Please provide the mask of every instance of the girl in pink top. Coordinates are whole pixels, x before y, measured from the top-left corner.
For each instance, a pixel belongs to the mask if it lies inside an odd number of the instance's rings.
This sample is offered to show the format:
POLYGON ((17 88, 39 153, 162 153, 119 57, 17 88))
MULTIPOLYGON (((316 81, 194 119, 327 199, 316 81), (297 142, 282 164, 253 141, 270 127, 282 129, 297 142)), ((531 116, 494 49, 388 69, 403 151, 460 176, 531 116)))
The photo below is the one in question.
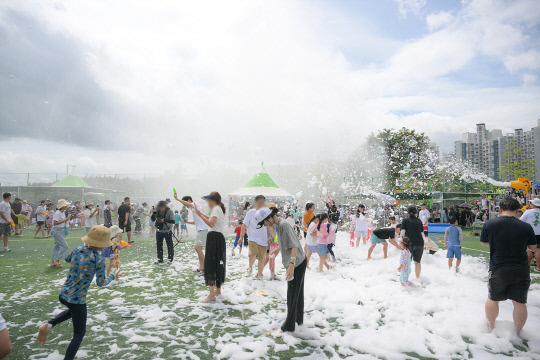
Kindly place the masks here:
POLYGON ((326 266, 328 270, 330 267, 327 261, 329 256, 328 245, 327 237, 328 239, 328 227, 327 225, 328 221, 328 215, 324 213, 320 215, 320 220, 317 226, 317 246, 320 259, 319 267, 319 271, 323 272, 323 267, 326 266))
POLYGON ((327 240, 327 247, 333 262, 336 262, 335 255, 332 249, 336 242, 337 228, 337 224, 334 223, 330 223, 329 228, 327 240))

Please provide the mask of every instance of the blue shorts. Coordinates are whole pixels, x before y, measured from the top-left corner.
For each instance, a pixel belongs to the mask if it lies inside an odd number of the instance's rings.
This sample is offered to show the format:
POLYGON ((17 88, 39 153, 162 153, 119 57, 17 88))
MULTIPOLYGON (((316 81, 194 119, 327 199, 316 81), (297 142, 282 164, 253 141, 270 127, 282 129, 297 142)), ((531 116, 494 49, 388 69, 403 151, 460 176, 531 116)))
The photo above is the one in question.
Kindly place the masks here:
POLYGON ((328 249, 327 244, 319 244, 317 245, 319 256, 323 257, 327 255, 329 253, 328 249))
POLYGON ((461 253, 461 246, 459 245, 449 245, 448 248, 446 258, 454 258, 461 259, 462 254, 461 253))
POLYGON ((243 243, 241 240, 239 243, 239 239, 240 239, 237 235, 235 238, 234 247, 240 246, 242 249, 243 245, 243 243))
POLYGON ((306 250, 310 251, 314 253, 318 253, 318 246, 316 245, 306 245, 306 250))

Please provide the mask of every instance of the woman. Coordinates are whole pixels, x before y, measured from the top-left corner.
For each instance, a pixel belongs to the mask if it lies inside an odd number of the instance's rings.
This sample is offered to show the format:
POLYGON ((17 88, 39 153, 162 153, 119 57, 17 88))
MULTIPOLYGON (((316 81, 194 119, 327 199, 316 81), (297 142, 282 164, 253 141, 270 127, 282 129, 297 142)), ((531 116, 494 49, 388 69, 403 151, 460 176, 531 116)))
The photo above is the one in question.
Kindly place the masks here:
POLYGON ((421 261, 424 249, 423 229, 424 229, 422 221, 417 217, 417 210, 416 206, 409 206, 407 210, 409 217, 403 219, 401 229, 401 237, 408 237, 411 242, 411 249, 412 259, 415 265, 415 272, 417 279, 420 275, 421 271, 421 261))
POLYGON ((309 268, 309 264, 312 253, 318 253, 318 240, 317 233, 318 233, 317 229, 320 219, 320 215, 315 215, 317 216, 312 217, 308 224, 307 231, 305 239, 306 243, 305 248, 305 253, 307 257, 307 268, 309 268))
POLYGON ((97 223, 97 218, 99 214, 99 206, 94 209, 93 208, 93 204, 94 203, 90 202, 86 204, 85 209, 83 212, 85 223, 86 232, 88 233, 91 227, 98 224, 97 223))
POLYGON ((265 207, 258 210, 255 216, 259 228, 263 226, 272 227, 277 225, 278 248, 272 254, 273 258, 281 252, 282 256, 282 263, 285 269, 287 269, 286 278, 288 282, 287 297, 287 316, 285 321, 281 328, 282 332, 294 332, 296 322, 299 326, 303 324, 304 306, 304 280, 307 263, 306 257, 302 249, 299 241, 291 225, 286 221, 279 217, 277 208, 270 209, 265 207))
POLYGON ((204 272, 205 282, 209 289, 209 294, 202 302, 206 303, 215 302, 217 296, 221 295, 221 286, 225 280, 226 270, 226 248, 224 234, 226 227, 226 223, 225 214, 226 210, 225 206, 221 201, 221 197, 219 193, 215 191, 202 198, 207 201, 208 205, 211 210, 210 217, 200 211, 199 207, 194 208, 195 213, 202 218, 202 219, 210 228, 207 235, 206 242, 204 265, 204 272))
POLYGON ((51 267, 62 267, 59 260, 64 260, 68 254, 68 250, 69 248, 65 239, 67 223, 74 217, 70 216, 66 217, 65 212, 66 208, 72 204, 64 199, 60 199, 57 204, 57 209, 53 215, 52 220, 52 234, 55 241, 54 244, 51 260, 51 267))
POLYGON ((359 204, 357 210, 355 221, 355 229, 354 234, 357 240, 356 243, 356 247, 359 247, 360 241, 362 240, 365 246, 367 241, 368 235, 368 222, 367 214, 365 214, 365 207, 363 204, 359 204))

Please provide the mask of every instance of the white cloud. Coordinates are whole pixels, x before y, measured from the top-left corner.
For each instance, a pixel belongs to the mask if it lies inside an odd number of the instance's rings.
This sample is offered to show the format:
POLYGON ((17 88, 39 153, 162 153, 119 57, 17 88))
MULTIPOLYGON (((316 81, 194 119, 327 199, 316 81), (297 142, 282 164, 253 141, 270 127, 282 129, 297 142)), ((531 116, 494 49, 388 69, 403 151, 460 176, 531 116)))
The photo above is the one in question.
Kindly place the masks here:
POLYGON ((540 69, 540 51, 534 50, 529 50, 529 51, 521 53, 517 55, 510 55, 506 57, 504 63, 508 70, 513 73, 518 72, 524 70, 535 70, 540 69))
POLYGON ((431 14, 426 17, 426 22, 430 30, 436 30, 449 24, 453 21, 454 17, 450 12, 444 11, 442 11, 436 14, 431 14))
POLYGON ((402 16, 405 16, 410 12, 417 14, 419 13, 421 9, 425 6, 427 1, 425 0, 394 0, 398 5, 399 6, 399 10, 402 16))

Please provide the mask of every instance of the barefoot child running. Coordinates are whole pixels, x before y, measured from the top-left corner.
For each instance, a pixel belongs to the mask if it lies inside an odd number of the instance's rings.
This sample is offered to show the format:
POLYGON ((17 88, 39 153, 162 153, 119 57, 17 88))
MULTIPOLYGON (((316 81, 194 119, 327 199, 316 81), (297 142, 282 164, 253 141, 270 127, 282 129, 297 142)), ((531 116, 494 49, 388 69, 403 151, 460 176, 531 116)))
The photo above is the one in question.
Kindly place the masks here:
POLYGON ((73 322, 73 337, 69 345, 65 355, 64 360, 70 360, 74 359, 86 332, 87 314, 87 308, 86 304, 87 294, 92 281, 95 276, 97 285, 101 287, 106 285, 116 278, 120 279, 121 273, 114 273, 107 277, 105 275, 105 266, 104 259, 100 253, 101 250, 112 245, 110 238, 111 233, 109 229, 101 225, 97 225, 92 227, 87 235, 81 238, 86 245, 78 247, 71 252, 66 259, 71 265, 67 279, 59 294, 59 302, 68 308, 47 322, 40 326, 37 340, 41 344, 45 344, 48 334, 53 327, 71 318, 73 322))
POLYGON ((232 256, 235 256, 235 251, 238 245, 240 247, 239 252, 240 256, 242 251, 243 245, 243 240, 240 240, 241 231, 243 222, 242 220, 239 220, 238 225, 235 229, 234 231, 236 235, 235 236, 235 240, 234 245, 232 251, 232 256))
POLYGON ((414 286, 414 284, 409 281, 409 277, 411 270, 411 253, 410 249, 411 247, 411 242, 408 237, 404 237, 402 243, 403 249, 401 253, 400 261, 400 265, 397 270, 400 271, 400 281, 402 286, 414 286))
POLYGON ((444 239, 445 243, 447 246, 447 252, 448 266, 451 271, 452 267, 453 259, 454 257, 457 259, 456 264, 456 268, 455 270, 458 274, 461 261, 461 244, 463 240, 464 236, 461 228, 457 224, 457 219, 452 216, 449 220, 452 225, 446 229, 444 239))

